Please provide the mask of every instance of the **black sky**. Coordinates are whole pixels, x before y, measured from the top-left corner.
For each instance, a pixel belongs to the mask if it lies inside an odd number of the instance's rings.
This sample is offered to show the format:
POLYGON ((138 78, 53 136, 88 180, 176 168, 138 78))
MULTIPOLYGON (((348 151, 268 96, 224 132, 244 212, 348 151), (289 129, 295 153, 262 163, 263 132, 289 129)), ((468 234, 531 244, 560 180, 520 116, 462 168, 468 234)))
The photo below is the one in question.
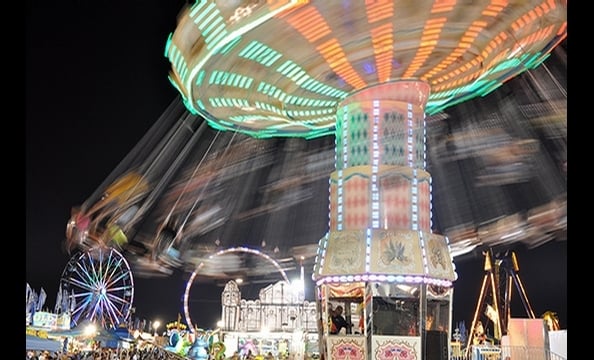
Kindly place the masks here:
MULTIPOLYGON (((47 305, 53 308, 61 274, 70 257, 61 248, 71 207, 81 204, 91 195, 158 118, 177 95, 167 78, 169 63, 163 54, 168 35, 175 29, 177 14, 186 2, 178 0, 128 1, 107 1, 70 0, 48 2, 30 0, 26 11, 26 280, 37 292, 42 286, 48 294, 47 305)), ((520 274, 537 316, 548 310, 557 311, 563 328, 567 322, 567 241, 550 243, 532 250, 519 247, 520 274)), ((139 317, 172 321, 182 311, 181 300, 187 274, 179 274, 171 278, 159 279, 135 279, 135 303, 139 317)), ((482 265, 483 259, 480 254, 457 265, 458 279, 455 288, 454 321, 465 320, 468 326, 477 301, 483 275, 482 265)), ((220 293, 204 292, 203 299, 215 309, 196 323, 203 327, 211 327, 220 312, 219 303, 220 293)), ((518 316, 525 316, 520 308, 518 316)))
MULTIPOLYGON (((51 3, 36 1, 28 4, 26 22, 26 280, 38 293, 42 286, 48 295, 47 305, 53 306, 61 274, 69 258, 61 248, 71 207, 82 204, 126 155, 165 109, 177 94, 167 79, 169 64, 163 54, 168 34, 175 29, 177 12, 185 5, 183 1, 66 1, 51 3)), ((145 287, 140 280, 135 288, 135 297, 140 305, 146 298, 155 298, 154 287, 161 289, 158 300, 162 305, 162 309, 139 306, 140 315, 148 319, 159 318, 175 319, 183 284, 165 280, 151 280, 145 287)))

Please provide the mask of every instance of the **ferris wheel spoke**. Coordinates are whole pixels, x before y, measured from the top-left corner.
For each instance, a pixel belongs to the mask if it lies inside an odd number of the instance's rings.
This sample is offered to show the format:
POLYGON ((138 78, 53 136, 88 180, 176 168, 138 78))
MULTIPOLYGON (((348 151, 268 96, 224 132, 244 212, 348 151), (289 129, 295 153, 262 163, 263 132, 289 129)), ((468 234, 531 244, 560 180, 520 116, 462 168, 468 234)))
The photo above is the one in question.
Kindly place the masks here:
POLYGON ((81 316, 82 312, 78 311, 79 312, 73 312, 71 315, 71 323, 77 324, 81 316))
POLYGON ((87 257, 88 257, 87 264, 90 268, 87 272, 91 277, 92 275, 91 281, 95 283, 99 281, 102 276, 101 267, 101 260, 103 251, 99 248, 99 254, 94 256, 88 252, 87 257))
POLYGON ((92 277, 94 282, 95 282, 99 279, 96 278, 100 275, 100 270, 98 266, 98 264, 97 256, 86 255, 87 260, 80 266, 83 266, 87 268, 86 270, 88 274, 92 277))
MULTIPOLYGON (((105 303, 114 303, 116 302, 120 304, 124 304, 126 294, 131 293, 131 288, 125 291, 120 291, 120 290, 116 288, 113 288, 109 289, 105 289, 105 292, 100 295, 100 301, 104 302, 105 303), (123 296, 119 296, 120 293, 123 296)), ((128 287, 123 287, 119 289, 125 289, 128 287)))
POLYGON ((85 296, 85 297, 82 302, 78 303, 73 312, 74 316, 75 314, 76 321, 84 314, 90 302, 90 296, 85 296))
POLYGON ((93 268, 89 269, 86 267, 85 263, 78 263, 74 271, 81 279, 85 280, 89 283, 87 284, 93 285, 96 283, 96 279, 94 278, 95 272, 93 268))
POLYGON ((94 284, 89 284, 84 282, 84 280, 72 278, 68 282, 71 284, 76 286, 80 289, 88 291, 89 293, 93 291, 95 288, 94 284))
POLYGON ((103 279, 106 283, 112 275, 118 271, 121 267, 117 265, 117 261, 114 250, 112 249, 109 254, 104 255, 104 258, 102 259, 101 266, 102 267, 101 272, 103 275, 102 281, 103 279))
POLYGON ((118 258, 112 254, 111 253, 107 262, 108 266, 114 268, 121 268, 122 265, 125 261, 123 257, 122 258, 118 258))
POLYGON ((88 313, 89 317, 92 321, 97 321, 101 322, 100 319, 100 315, 102 315, 101 310, 99 304, 99 302, 95 302, 95 304, 88 309, 88 313))
POLYGON ((117 307, 116 307, 114 302, 110 301, 104 301, 105 306, 104 309, 107 313, 111 315, 112 318, 121 318, 123 314, 121 310, 117 307))
POLYGON ((112 287, 107 290, 107 293, 111 295, 115 293, 121 293, 125 294, 131 291, 133 288, 131 284, 127 285, 123 284, 125 285, 123 285, 116 287, 112 287))
MULTIPOLYGON (((109 266, 107 267, 106 267, 104 279, 103 279, 106 285, 110 283, 110 282, 114 282, 114 277, 120 273, 120 275, 124 275, 125 274, 118 271, 122 268, 121 267, 115 266, 109 266)), ((116 282, 118 280, 116 279, 115 279, 116 282)))
POLYGON ((115 271, 118 269, 114 269, 114 271, 105 282, 105 286, 110 288, 114 285, 125 281, 123 280, 129 279, 130 274, 123 272, 119 271, 121 272, 115 271))
POLYGON ((119 296, 115 294, 108 294, 107 296, 110 302, 112 303, 116 303, 124 305, 126 305, 130 303, 125 297, 119 296))
POLYGON ((88 291, 86 292, 80 292, 73 295, 73 296, 75 300, 78 299, 77 301, 81 299, 83 300, 83 303, 89 303, 92 297, 93 291, 88 291))
POLYGON ((106 267, 102 277, 101 282, 103 287, 108 288, 112 286, 115 282, 112 279, 114 275, 112 275, 116 273, 121 269, 115 268, 111 269, 108 267, 106 267))
POLYGON ((118 319, 121 319, 124 315, 123 311, 119 308, 115 306, 115 304, 109 301, 103 300, 101 306, 101 313, 103 317, 108 317, 112 323, 119 323, 118 319))
POLYGON ((117 283, 120 279, 131 276, 129 272, 121 271, 122 268, 127 267, 127 263, 123 257, 117 258, 111 254, 106 262, 106 267, 104 273, 105 275, 103 279, 105 286, 109 286, 114 283, 117 283))
POLYGON ((93 307, 92 313, 98 320, 102 325, 109 324, 115 324, 119 322, 118 319, 122 319, 121 318, 123 314, 119 314, 121 316, 117 316, 118 314, 114 314, 113 305, 108 301, 106 301, 104 297, 101 297, 95 304, 93 307))

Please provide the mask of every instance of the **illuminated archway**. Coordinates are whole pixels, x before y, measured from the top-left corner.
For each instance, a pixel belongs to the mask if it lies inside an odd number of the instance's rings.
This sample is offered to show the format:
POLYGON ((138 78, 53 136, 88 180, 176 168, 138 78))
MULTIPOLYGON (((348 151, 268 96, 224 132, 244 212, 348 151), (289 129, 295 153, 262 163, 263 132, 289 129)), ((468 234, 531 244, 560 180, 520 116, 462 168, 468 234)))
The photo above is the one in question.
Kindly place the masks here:
MULTIPOLYGON (((256 255, 270 262, 281 275, 284 281, 288 284, 291 284, 285 272, 276 260, 258 250, 245 247, 233 247, 219 251, 209 257, 208 259, 212 259, 219 256, 232 253, 246 253, 256 255)), ((186 284, 183 300, 184 306, 184 314, 186 322, 190 331, 194 332, 194 326, 191 320, 188 303, 189 295, 194 280, 204 266, 204 262, 201 262, 193 272, 188 280, 186 284)))

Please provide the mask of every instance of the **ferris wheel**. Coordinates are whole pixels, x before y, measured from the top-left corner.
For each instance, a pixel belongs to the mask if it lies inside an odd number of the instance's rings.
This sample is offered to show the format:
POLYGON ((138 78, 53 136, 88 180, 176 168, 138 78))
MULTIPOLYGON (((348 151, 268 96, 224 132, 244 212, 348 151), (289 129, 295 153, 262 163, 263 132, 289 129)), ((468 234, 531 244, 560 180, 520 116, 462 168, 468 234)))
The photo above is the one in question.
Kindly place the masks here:
POLYGON ((134 291, 134 284, 132 274, 128 263, 121 253, 111 247, 95 247, 75 255, 71 258, 63 271, 60 283, 63 290, 69 297, 71 321, 71 326, 74 326, 84 319, 96 323, 104 328, 115 328, 119 324, 126 321, 130 315, 132 307, 134 291))

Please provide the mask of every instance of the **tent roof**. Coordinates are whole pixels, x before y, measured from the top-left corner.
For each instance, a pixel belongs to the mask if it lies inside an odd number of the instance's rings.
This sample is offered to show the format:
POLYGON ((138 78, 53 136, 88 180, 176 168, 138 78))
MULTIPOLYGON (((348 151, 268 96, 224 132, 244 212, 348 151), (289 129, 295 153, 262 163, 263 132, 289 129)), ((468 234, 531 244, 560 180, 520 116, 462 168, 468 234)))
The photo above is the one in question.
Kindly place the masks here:
POLYGON ((31 350, 42 351, 46 350, 49 351, 54 352, 58 351, 62 349, 62 343, 59 341, 49 339, 45 339, 38 337, 30 335, 26 335, 26 350, 31 350))

